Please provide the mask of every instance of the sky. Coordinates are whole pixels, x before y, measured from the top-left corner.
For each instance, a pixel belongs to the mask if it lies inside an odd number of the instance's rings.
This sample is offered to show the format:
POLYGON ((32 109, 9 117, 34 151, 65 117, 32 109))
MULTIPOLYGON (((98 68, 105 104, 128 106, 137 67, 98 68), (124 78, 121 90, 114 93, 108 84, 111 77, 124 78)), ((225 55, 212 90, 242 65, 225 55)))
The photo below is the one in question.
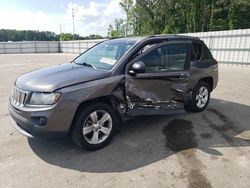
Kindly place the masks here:
POLYGON ((45 31, 51 31, 60 34, 60 24, 62 32, 67 33, 73 33, 72 18, 72 8, 74 8, 75 20, 75 33, 82 36, 86 36, 92 34, 99 34, 103 36, 107 36, 107 29, 109 24, 113 24, 115 18, 120 18, 124 19, 126 14, 121 8, 119 4, 120 0, 51 0, 0 0, 0 29, 34 30, 45 31))

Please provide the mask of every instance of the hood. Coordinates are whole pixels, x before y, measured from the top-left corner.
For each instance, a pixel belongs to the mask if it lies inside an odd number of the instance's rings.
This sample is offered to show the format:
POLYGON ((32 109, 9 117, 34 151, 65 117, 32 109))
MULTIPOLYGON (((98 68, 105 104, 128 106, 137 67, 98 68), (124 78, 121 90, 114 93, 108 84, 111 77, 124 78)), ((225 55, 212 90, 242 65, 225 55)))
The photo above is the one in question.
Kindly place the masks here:
POLYGON ((29 91, 46 92, 51 92, 63 87, 69 86, 69 85, 81 83, 98 79, 109 77, 111 74, 109 71, 99 70, 89 67, 81 65, 78 65, 74 63, 69 63, 71 64, 66 64, 54 66, 52 67, 39 70, 28 73, 21 76, 17 79, 15 84, 18 88, 29 91))

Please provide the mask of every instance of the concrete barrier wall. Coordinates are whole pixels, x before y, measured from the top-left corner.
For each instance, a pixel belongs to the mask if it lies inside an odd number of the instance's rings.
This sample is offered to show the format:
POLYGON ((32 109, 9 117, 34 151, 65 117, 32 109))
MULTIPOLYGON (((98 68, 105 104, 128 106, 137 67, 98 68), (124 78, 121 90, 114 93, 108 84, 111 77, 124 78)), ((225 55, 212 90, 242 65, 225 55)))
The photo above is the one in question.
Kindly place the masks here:
MULTIPOLYGON (((210 49, 213 55, 220 63, 233 64, 241 64, 250 65, 250 29, 245 29, 241 30, 220 31, 212 32, 188 33, 182 35, 186 35, 198 37, 202 39, 207 45, 210 49)), ((100 40, 91 40, 69 41, 41 41, 19 42, 0 42, 0 54, 19 53, 55 53, 59 52, 68 53, 75 53, 79 54, 83 52, 87 49, 100 42, 104 40, 104 39, 100 40)))
POLYGON ((211 32, 189 33, 183 35, 186 35, 198 37, 204 41, 207 45, 211 51, 213 55, 220 63, 235 64, 243 64, 250 65, 250 29, 244 29, 240 30, 236 30, 222 31, 211 32))
POLYGON ((59 49, 59 42, 57 41, 28 41, 26 42, 1 42, 0 45, 0 54, 4 54, 19 53, 56 53, 60 52, 59 49))
MULTIPOLYGON (((231 64, 241 64, 250 65, 250 29, 245 29, 241 30, 220 31, 210 32, 188 33, 182 34, 185 35, 198 37, 204 41, 211 51, 213 55, 220 63, 231 64)), ((82 41, 60 41, 61 52, 68 53, 81 53, 85 51, 85 50, 99 42, 103 40, 84 40, 82 41)))
POLYGON ((100 40, 86 40, 70 41, 60 41, 60 52, 67 53, 75 53, 79 54, 83 52, 94 45, 106 39, 102 39, 100 40))

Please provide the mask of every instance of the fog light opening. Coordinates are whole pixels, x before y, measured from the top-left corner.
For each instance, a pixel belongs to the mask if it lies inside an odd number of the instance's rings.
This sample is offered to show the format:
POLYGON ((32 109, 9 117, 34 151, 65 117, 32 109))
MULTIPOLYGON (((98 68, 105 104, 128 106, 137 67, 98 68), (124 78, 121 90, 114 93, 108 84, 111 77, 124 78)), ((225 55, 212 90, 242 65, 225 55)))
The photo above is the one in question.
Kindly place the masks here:
POLYGON ((47 123, 47 118, 45 117, 32 117, 31 119, 34 124, 38 126, 45 126, 47 123))

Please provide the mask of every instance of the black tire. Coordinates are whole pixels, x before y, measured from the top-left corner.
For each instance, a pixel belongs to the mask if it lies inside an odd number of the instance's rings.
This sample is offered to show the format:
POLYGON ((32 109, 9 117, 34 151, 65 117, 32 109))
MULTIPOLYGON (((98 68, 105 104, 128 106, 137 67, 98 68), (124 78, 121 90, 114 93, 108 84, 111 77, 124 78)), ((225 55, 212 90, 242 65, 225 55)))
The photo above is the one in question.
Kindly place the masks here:
POLYGON ((88 150, 97 150, 104 147, 110 142, 114 135, 117 129, 118 123, 119 122, 115 112, 111 106, 105 103, 99 102, 95 102, 97 103, 89 103, 84 106, 77 111, 74 121, 72 125, 71 136, 74 142, 79 146, 88 150), (85 125, 85 123, 89 117, 91 113, 97 111, 103 111, 107 112, 110 116, 112 120, 112 127, 110 132, 106 139, 103 142, 94 144, 89 143, 89 141, 85 137, 83 133, 83 128, 85 125))
POLYGON ((210 92, 211 90, 208 84, 205 82, 200 81, 199 83, 198 81, 198 83, 193 90, 192 94, 191 99, 185 102, 184 106, 186 111, 196 112, 200 112, 205 110, 209 102, 210 98, 210 92), (205 104, 203 105, 205 106, 199 107, 197 103, 199 102, 196 99, 196 97, 201 87, 205 87, 207 90, 208 98, 205 104))

